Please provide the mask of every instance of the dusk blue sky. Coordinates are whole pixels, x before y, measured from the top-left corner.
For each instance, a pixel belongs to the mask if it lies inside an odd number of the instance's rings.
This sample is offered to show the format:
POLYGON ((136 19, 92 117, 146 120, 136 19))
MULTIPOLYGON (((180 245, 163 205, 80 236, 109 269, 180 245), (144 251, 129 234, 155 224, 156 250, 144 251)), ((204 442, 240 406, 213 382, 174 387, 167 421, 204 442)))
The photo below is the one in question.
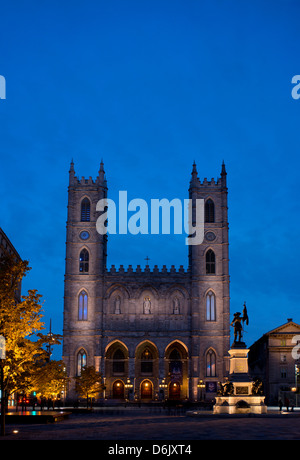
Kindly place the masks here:
MULTIPOLYGON (((300 73, 300 1, 143 0, 53 1, 12 1, 1 4, 0 47, 0 74, 6 78, 6 100, 0 100, 1 226, 23 258, 29 260, 32 270, 23 283, 23 293, 34 287, 43 295, 46 328, 51 318, 53 332, 62 333, 68 172, 73 157, 77 176, 97 176, 101 158, 104 162, 110 197, 117 200, 119 190, 128 190, 128 199, 137 198, 188 198, 188 189, 194 159, 200 180, 219 177, 223 159, 226 165, 228 182, 231 292, 231 314, 240 310, 246 299, 250 321, 245 338, 248 347, 265 332, 285 323, 288 317, 299 323, 299 247, 300 101, 291 97, 292 77, 300 73)), ((145 257, 150 256, 150 265, 188 265, 184 236, 139 236, 110 236, 108 243, 108 265, 145 265, 145 257)))

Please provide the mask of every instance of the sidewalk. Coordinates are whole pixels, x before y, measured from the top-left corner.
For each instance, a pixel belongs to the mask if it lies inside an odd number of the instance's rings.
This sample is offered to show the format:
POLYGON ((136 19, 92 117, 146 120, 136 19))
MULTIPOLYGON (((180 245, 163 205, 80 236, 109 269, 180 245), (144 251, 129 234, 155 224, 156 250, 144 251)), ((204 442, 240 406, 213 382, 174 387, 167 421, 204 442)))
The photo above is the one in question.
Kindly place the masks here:
MULTIPOLYGON (((76 411, 85 412, 102 412, 111 411, 142 412, 146 411, 155 413, 164 412, 168 412, 168 407, 160 405, 153 405, 141 406, 129 404, 122 404, 118 405, 114 405, 94 406, 92 408, 88 408, 85 406, 80 406, 76 407, 72 406, 64 406, 47 409, 43 407, 42 412, 57 411, 69 411, 75 413, 76 411)), ((284 414, 296 414, 300 415, 300 406, 298 407, 294 407, 293 410, 290 407, 288 411, 283 406, 281 413, 284 414)), ((276 413, 280 414, 279 407, 277 406, 267 406, 268 413, 276 413)), ((33 410, 32 406, 28 406, 25 410, 25 412, 39 412, 42 410, 38 404, 33 410)), ((197 412, 205 414, 213 413, 209 410, 204 410, 195 408, 187 411, 188 412, 197 412)), ((9 406, 8 412, 16 412, 16 407, 9 406)), ((17 412, 23 412, 19 405, 17 412)), ((185 409, 183 408, 183 409, 185 413, 185 409)))
POLYGON ((300 440, 300 424, 294 420, 300 416, 299 410, 293 412, 281 413, 276 408, 265 415, 215 415, 210 411, 203 411, 199 416, 193 417, 184 414, 152 413, 144 408, 139 408, 135 410, 123 407, 120 411, 105 413, 101 407, 91 413, 79 414, 71 414, 68 418, 58 422, 47 424, 43 423, 31 424, 6 424, 6 436, 1 440, 81 440, 125 441, 138 440, 164 440, 179 443, 184 440, 300 440))

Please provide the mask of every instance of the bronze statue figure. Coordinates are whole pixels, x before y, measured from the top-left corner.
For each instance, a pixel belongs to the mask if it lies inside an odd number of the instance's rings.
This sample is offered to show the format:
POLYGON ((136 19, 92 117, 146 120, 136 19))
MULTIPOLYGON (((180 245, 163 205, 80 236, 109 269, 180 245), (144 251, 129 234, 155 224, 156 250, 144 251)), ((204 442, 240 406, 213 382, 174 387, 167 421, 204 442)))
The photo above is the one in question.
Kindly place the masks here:
POLYGON ((243 315, 241 318, 241 313, 239 312, 235 313, 232 321, 230 325, 234 327, 234 342, 241 342, 243 329, 242 322, 243 320, 243 324, 245 321, 247 325, 249 324, 249 320, 247 312, 246 303, 245 301, 244 303, 243 315))
POLYGON ((219 383, 219 387, 218 394, 223 396, 227 396, 235 394, 234 393, 234 387, 232 382, 228 381, 226 381, 223 385, 220 381, 219 383))

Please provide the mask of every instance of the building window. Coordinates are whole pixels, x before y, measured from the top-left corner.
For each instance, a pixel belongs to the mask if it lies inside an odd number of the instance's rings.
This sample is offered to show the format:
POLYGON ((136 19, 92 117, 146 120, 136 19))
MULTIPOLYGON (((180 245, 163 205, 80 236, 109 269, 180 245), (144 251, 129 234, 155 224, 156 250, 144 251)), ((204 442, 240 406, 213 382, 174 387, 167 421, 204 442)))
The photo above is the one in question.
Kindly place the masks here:
POLYGON ((123 352, 121 349, 117 349, 114 354, 113 357, 113 374, 117 375, 122 374, 124 374, 125 370, 125 357, 123 352))
POLYGON ((209 377, 215 377, 216 375, 216 356, 213 350, 210 349, 207 353, 206 356, 206 376, 209 377))
POLYGON ((281 379, 286 379, 287 377, 287 371, 286 367, 281 367, 280 371, 281 375, 281 379))
POLYGON ((211 291, 209 291, 206 296, 206 320, 209 321, 215 321, 216 319, 216 301, 214 293, 211 291))
POLYGON ((80 376, 83 368, 86 366, 87 361, 87 357, 86 352, 82 349, 81 349, 78 354, 77 357, 77 376, 80 376))
POLYGON ((205 204, 205 222, 208 223, 212 223, 215 221, 215 217, 214 202, 210 199, 208 199, 205 204))
POLYGON ((84 198, 81 203, 81 221, 84 222, 89 222, 90 220, 90 201, 88 198, 84 198))
POLYGON ((88 308, 88 296, 86 292, 84 291, 83 291, 79 294, 78 301, 78 320, 82 321, 87 320, 88 308))
POLYGON ((141 373, 144 374, 148 374, 148 375, 153 373, 153 356, 149 349, 147 347, 143 352, 141 356, 141 373))
POLYGON ((215 253, 212 251, 214 250, 209 249, 206 254, 206 274, 215 274, 216 267, 215 258, 215 253))
POLYGON ((84 249, 80 252, 79 263, 79 271, 82 273, 88 273, 89 271, 89 251, 88 253, 87 249, 84 249))
POLYGON ((282 362, 286 362, 287 361, 287 357, 286 354, 281 353, 280 356, 281 363, 282 362))

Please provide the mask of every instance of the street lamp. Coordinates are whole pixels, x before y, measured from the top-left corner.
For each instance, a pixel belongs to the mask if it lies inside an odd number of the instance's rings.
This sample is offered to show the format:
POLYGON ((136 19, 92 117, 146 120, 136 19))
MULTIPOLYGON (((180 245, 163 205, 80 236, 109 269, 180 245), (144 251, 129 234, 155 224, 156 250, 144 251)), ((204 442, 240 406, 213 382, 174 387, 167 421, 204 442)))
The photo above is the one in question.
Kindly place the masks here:
POLYGON ((129 401, 129 395, 130 389, 134 388, 133 387, 133 384, 131 383, 130 378, 127 378, 126 385, 125 383, 125 387, 128 391, 127 392, 127 398, 129 401))
POLYGON ((125 387, 128 388, 128 389, 133 387, 133 385, 130 380, 130 378, 127 378, 127 383, 126 381, 125 387))
POLYGON ((164 389, 168 388, 167 387, 167 384, 165 383, 165 379, 164 377, 159 385, 159 388, 164 389))
POLYGON ((198 388, 200 388, 200 401, 202 401, 202 392, 205 387, 205 384, 201 378, 198 382, 197 387, 198 388))
POLYGON ((50 329, 48 335, 47 333, 48 341, 46 347, 48 353, 48 357, 49 361, 50 361, 52 353, 53 343, 54 340, 53 335, 51 328, 51 318, 50 320, 50 329))
POLYGON ((159 383, 160 392, 162 396, 163 399, 165 399, 165 390, 166 390, 168 386, 164 377, 161 381, 160 385, 159 383))

